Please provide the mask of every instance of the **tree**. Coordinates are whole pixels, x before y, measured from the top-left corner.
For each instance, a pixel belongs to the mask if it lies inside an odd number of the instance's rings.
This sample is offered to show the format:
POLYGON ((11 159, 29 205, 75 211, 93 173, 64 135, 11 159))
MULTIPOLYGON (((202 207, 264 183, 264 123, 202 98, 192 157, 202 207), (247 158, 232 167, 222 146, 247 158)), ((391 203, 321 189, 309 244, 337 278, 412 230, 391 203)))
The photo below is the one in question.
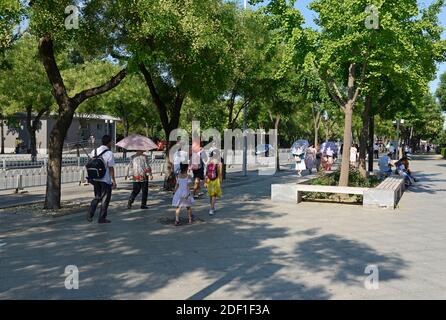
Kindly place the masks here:
POLYGON ((211 102, 225 90, 227 81, 232 63, 233 51, 229 40, 234 36, 233 32, 236 24, 235 11, 235 5, 218 0, 160 1, 162 0, 144 0, 130 3, 126 2, 121 11, 123 24, 123 36, 126 40, 132 56, 131 63, 136 66, 143 76, 159 115, 161 123, 167 138, 174 129, 178 128, 182 108, 186 97, 200 100, 204 103, 211 102), (152 14, 146 14, 149 9, 152 14))
POLYGON ((21 5, 19 0, 0 0, 0 10, 1 8, 0 17, 0 57, 4 52, 11 44, 17 37, 17 35, 14 31, 20 21, 21 16, 23 13, 23 8, 21 5))
POLYGON ((71 95, 62 76, 55 52, 61 52, 70 48, 82 49, 89 54, 92 60, 106 57, 113 35, 113 21, 109 21, 108 29, 101 29, 97 26, 107 24, 107 16, 101 15, 100 8, 112 8, 114 4, 107 1, 95 0, 86 2, 82 1, 83 6, 78 9, 82 20, 78 25, 66 23, 74 28, 67 30, 65 21, 72 22, 64 14, 66 7, 72 5, 71 1, 65 0, 46 1, 42 0, 35 0, 30 3, 30 27, 33 34, 39 38, 38 47, 41 60, 52 88, 52 93, 58 106, 58 114, 56 122, 50 134, 48 146, 49 150, 48 173, 44 208, 49 209, 59 209, 61 197, 61 171, 63 143, 76 110, 84 101, 113 89, 124 79, 127 73, 126 69, 121 70, 108 80, 103 79, 94 86, 71 95), (102 30, 106 30, 106 35, 102 30))
MULTIPOLYGON (((340 185, 348 185, 349 171, 349 154, 351 144, 353 114, 359 101, 369 95, 364 101, 363 122, 367 125, 373 98, 383 75, 388 77, 418 82, 421 87, 430 80, 435 72, 435 63, 445 58, 445 42, 440 39, 442 29, 438 22, 438 14, 445 1, 438 0, 426 9, 419 12, 416 0, 402 0, 389 2, 373 1, 374 7, 370 7, 370 1, 344 0, 315 0, 309 5, 318 15, 315 21, 321 30, 314 32, 291 27, 287 13, 284 9, 295 1, 271 0, 267 6, 270 12, 276 12, 277 17, 282 20, 282 24, 289 27, 289 34, 285 41, 293 35, 298 35, 298 42, 305 44, 299 48, 298 53, 303 55, 305 46, 316 55, 315 63, 331 97, 338 105, 344 113, 344 147, 340 181, 340 185)), ((362 136, 369 130, 364 128, 362 136)))
POLYGON ((436 91, 436 97, 439 99, 440 105, 443 111, 446 111, 446 72, 440 76, 440 82, 438 87, 436 91))
POLYGON ((35 162, 37 153, 36 138, 36 132, 40 127, 40 121, 42 116, 49 113, 54 102, 43 66, 36 59, 38 54, 34 38, 28 35, 26 35, 16 42, 12 48, 7 53, 6 58, 12 67, 8 70, 4 71, 4 76, 0 81, 0 90, 6 98, 9 108, 9 112, 26 112, 26 126, 30 139, 30 143, 29 148, 31 152, 31 160, 35 162))

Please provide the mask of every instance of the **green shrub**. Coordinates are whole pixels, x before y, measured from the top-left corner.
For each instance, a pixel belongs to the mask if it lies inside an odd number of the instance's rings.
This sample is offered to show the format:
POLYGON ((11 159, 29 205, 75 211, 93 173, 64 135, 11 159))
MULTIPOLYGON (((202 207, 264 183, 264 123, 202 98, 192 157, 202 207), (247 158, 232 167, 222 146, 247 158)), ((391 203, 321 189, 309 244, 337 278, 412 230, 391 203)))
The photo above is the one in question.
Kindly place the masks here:
MULTIPOLYGON (((349 176, 349 186, 352 187, 365 187, 365 188, 369 187, 371 188, 377 186, 381 182, 379 178, 375 176, 373 176, 366 178, 362 176, 358 170, 351 170, 349 176)), ((340 174, 340 170, 339 170, 327 175, 321 174, 315 179, 310 182, 310 184, 315 185, 337 186, 339 184, 340 174)))
MULTIPOLYGON (((355 187, 372 188, 377 186, 382 180, 376 176, 372 176, 367 178, 363 177, 358 170, 351 170, 349 176, 349 187, 355 187)), ((340 169, 330 174, 321 174, 315 179, 310 182, 311 185, 315 185, 336 186, 339 184, 340 174, 340 169)), ((335 199, 339 201, 342 199, 336 194, 324 193, 315 193, 305 192, 303 196, 307 199, 335 199)), ((362 196, 357 196, 351 195, 351 197, 359 203, 362 201, 362 196)))
POLYGON ((441 153, 442 157, 446 159, 446 148, 442 148, 441 151, 441 153))

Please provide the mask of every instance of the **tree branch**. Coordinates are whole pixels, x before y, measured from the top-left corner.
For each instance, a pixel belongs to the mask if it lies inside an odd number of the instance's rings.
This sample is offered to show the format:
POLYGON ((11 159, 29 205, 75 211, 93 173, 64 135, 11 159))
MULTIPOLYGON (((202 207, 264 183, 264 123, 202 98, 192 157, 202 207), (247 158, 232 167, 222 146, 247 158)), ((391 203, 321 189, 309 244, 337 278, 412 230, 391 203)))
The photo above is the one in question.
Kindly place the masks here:
POLYGON ((165 130, 169 127, 169 119, 168 117, 166 105, 164 103, 161 99, 157 91, 152 77, 150 73, 143 63, 139 64, 139 68, 145 79, 146 83, 149 88, 152 98, 152 99, 158 110, 159 116, 160 114, 160 119, 165 130))
POLYGON ((73 100, 75 105, 77 106, 79 105, 86 100, 90 98, 104 93, 111 90, 120 84, 122 80, 126 77, 127 73, 127 69, 124 69, 114 76, 108 81, 102 85, 97 87, 88 89, 81 92, 75 95, 72 99, 73 100))
POLYGON ((52 39, 48 36, 44 36, 39 41, 39 54, 46 72, 49 80, 52 87, 52 93, 57 102, 59 107, 64 106, 69 106, 69 99, 63 79, 61 75, 54 55, 53 44, 52 39))

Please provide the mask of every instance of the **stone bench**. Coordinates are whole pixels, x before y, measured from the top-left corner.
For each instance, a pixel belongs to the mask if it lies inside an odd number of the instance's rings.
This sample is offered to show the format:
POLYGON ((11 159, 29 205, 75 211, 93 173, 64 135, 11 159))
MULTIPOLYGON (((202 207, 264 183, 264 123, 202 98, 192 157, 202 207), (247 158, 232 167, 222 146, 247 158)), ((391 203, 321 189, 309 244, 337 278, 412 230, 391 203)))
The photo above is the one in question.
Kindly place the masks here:
POLYGON ((363 203, 364 207, 378 207, 390 209, 395 209, 405 190, 404 178, 400 176, 392 176, 387 178, 380 184, 375 188, 371 188, 364 194, 363 203))
POLYGON ((317 185, 295 184, 276 184, 272 186, 271 193, 271 197, 272 201, 276 202, 291 203, 298 203, 302 202, 302 196, 304 192, 328 193, 339 194, 346 194, 363 195, 369 188, 350 187, 328 186, 317 185))
POLYGON ((273 202, 290 203, 298 204, 298 203, 302 202, 302 196, 304 192, 328 193, 339 194, 344 194, 363 195, 363 206, 368 207, 376 207, 394 209, 396 206, 404 191, 404 178, 397 176, 394 176, 387 178, 375 188, 346 187, 298 184, 273 184, 271 187, 271 199, 273 202))

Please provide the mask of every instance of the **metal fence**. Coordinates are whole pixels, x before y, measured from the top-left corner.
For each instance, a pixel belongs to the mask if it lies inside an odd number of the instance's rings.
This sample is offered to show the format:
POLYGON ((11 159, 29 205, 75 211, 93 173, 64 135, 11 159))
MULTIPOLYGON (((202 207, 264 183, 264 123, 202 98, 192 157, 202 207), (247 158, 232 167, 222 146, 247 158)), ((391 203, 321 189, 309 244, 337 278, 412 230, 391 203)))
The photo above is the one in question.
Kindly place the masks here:
MULTIPOLYGON (((45 167, 40 167, 42 168, 7 170, 0 170, 0 190, 9 190, 11 189, 22 190, 26 188, 42 186, 46 185, 47 177, 47 171, 45 167)), ((86 182, 86 171, 84 166, 68 166, 62 167, 61 176, 62 184, 69 183, 77 183, 81 184, 86 182)), ((165 160, 151 160, 150 164, 152 168, 152 172, 155 174, 161 174, 164 172, 165 164, 165 160)), ((117 163, 115 166, 115 176, 118 178, 125 177, 128 173, 128 163, 117 163)))
MULTIPOLYGON (((46 185, 47 177, 47 172, 46 167, 47 161, 44 159, 41 166, 33 168, 23 166, 23 168, 4 170, 0 170, 0 190, 10 190, 12 189, 21 190, 26 188, 42 186, 46 185)), ((61 179, 63 184, 68 183, 77 183, 81 184, 86 182, 86 174, 85 165, 87 161, 87 158, 68 158, 64 159, 64 165, 61 172, 61 179)), ((118 178, 124 177, 128 174, 127 170, 129 158, 125 159, 121 157, 115 157, 115 176, 118 178)), ((152 159, 150 162, 153 174, 163 174, 165 171, 165 159, 152 159)), ((279 159, 281 164, 286 164, 291 163, 293 159, 289 149, 279 149, 279 159)))

